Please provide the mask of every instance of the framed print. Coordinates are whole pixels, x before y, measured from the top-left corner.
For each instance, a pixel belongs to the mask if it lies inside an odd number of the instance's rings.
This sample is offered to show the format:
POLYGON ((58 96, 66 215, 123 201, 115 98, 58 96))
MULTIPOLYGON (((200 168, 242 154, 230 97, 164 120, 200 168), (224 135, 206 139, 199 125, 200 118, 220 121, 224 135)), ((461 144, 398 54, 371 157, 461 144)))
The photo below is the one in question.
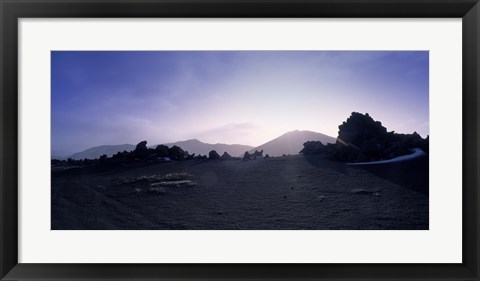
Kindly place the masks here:
POLYGON ((479 256, 478 245, 478 71, 479 1, 288 1, 64 1, 5 1, 1 2, 1 134, 1 253, 0 272, 2 280, 53 279, 99 280, 232 279, 382 279, 479 280, 479 256))

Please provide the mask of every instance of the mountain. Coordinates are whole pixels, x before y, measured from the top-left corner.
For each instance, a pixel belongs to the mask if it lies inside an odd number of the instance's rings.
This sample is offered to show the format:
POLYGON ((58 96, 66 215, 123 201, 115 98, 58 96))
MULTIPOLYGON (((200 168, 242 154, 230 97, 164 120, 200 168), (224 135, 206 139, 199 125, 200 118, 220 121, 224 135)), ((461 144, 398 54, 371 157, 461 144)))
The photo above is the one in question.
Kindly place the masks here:
MULTIPOLYGON (((303 142, 314 140, 319 140, 323 143, 335 143, 336 139, 332 137, 323 134, 310 131, 299 131, 297 130, 286 133, 281 136, 255 148, 247 145, 233 144, 220 144, 222 143, 212 144, 204 143, 196 139, 192 139, 188 140, 164 144, 170 147, 175 145, 190 153, 206 155, 212 150, 214 150, 221 155, 226 152, 232 156, 242 156, 247 151, 264 150, 264 155, 268 154, 271 156, 280 156, 284 154, 298 154, 303 147, 303 142)), ((135 149, 136 145, 128 144, 120 145, 104 145, 90 148, 84 151, 76 153, 68 157, 76 160, 85 159, 95 159, 104 154, 110 157, 118 152, 127 151, 131 151, 135 149)), ((157 145, 148 147, 155 148, 157 145)))
POLYGON ((174 145, 181 147, 184 150, 189 152, 190 154, 195 153, 196 155, 200 154, 203 155, 207 155, 212 150, 214 150, 221 155, 226 152, 232 156, 242 156, 245 152, 250 150, 253 148, 252 146, 236 144, 220 144, 222 143, 212 144, 204 143, 196 139, 191 139, 189 140, 176 142, 174 143, 170 143, 164 144, 170 147, 174 145))
POLYGON ((131 144, 123 144, 121 145, 104 145, 90 148, 81 152, 79 152, 75 153, 68 157, 76 160, 87 159, 94 159, 98 158, 102 155, 106 154, 109 158, 110 157, 118 152, 129 151, 130 151, 134 150, 136 146, 131 144))
POLYGON ((337 139, 324 134, 311 131, 304 131, 294 130, 286 133, 270 141, 249 151, 251 152, 263 150, 263 155, 269 154, 269 156, 281 156, 284 154, 292 154, 290 155, 298 154, 303 148, 303 144, 307 141, 320 141, 324 144, 329 143, 335 143, 337 139))
MULTIPOLYGON (((164 144, 171 148, 174 144, 175 145, 180 147, 191 154, 192 153, 206 155, 212 150, 216 151, 220 154, 226 152, 232 156, 239 156, 243 155, 245 151, 251 150, 253 147, 251 146, 235 144, 220 144, 222 143, 212 144, 204 143, 195 139, 190 140, 182 141, 164 144)), ((75 153, 68 157, 56 158, 52 159, 62 159, 71 158, 76 160, 87 159, 96 159, 105 154, 110 157, 118 152, 129 151, 133 151, 137 145, 127 144, 120 145, 103 145, 90 148, 84 151, 75 153)), ((150 146, 148 148, 154 148, 158 145, 150 146)))

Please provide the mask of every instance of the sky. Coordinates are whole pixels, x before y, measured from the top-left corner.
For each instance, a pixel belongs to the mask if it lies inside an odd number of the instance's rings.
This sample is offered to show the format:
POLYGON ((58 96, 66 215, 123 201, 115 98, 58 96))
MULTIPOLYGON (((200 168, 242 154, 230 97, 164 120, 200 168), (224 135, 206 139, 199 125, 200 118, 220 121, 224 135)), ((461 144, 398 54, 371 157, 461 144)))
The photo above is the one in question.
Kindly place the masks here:
POLYGON ((243 144, 257 146, 293 130, 310 130, 337 137, 339 125, 348 118, 353 111, 369 114, 389 130, 401 133, 411 133, 415 131, 425 138, 429 133, 429 51, 51 51, 51 119, 52 155, 64 157, 94 146, 108 144, 135 144, 146 139, 149 145, 194 139, 209 143, 243 144))

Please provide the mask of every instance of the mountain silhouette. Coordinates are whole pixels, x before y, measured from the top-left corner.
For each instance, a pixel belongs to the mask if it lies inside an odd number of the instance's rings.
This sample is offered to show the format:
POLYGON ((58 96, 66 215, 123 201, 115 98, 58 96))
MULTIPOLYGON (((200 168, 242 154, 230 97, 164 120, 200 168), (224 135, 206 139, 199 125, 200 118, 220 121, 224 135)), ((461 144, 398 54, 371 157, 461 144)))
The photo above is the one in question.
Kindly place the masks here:
POLYGON ((181 147, 183 150, 187 151, 191 154, 194 153, 197 155, 201 154, 202 155, 208 155, 210 151, 215 150, 217 153, 222 154, 225 152, 232 156, 241 156, 244 152, 249 150, 253 148, 252 146, 236 144, 224 144, 220 143, 214 144, 210 144, 202 142, 196 139, 191 139, 189 140, 176 142, 174 143, 170 143, 164 144, 170 147, 174 145, 181 147))
POLYGON ((120 145, 104 145, 93 147, 83 151, 75 153, 68 157, 66 158, 71 158, 76 160, 89 159, 96 159, 105 154, 109 157, 110 157, 118 152, 128 151, 129 152, 135 149, 135 145, 129 144, 124 144, 120 145))
MULTIPOLYGON (((335 143, 336 139, 332 137, 319 133, 311 131, 303 131, 295 130, 284 134, 266 143, 255 148, 251 146, 238 144, 221 144, 223 143, 211 144, 202 142, 196 139, 193 139, 163 144, 171 147, 175 145, 180 147, 191 154, 194 153, 197 155, 208 155, 210 151, 214 150, 221 155, 225 152, 232 156, 241 157, 246 151, 253 152, 256 150, 264 150, 264 155, 268 154, 271 156, 281 156, 284 154, 298 154, 303 147, 303 143, 307 141, 318 140, 325 144, 328 143, 335 143)), ((131 144, 124 144, 120 145, 104 145, 93 147, 83 151, 75 153, 68 157, 76 160, 89 159, 96 159, 105 154, 110 157, 118 152, 131 151, 135 149, 135 145, 131 144)), ((148 148, 154 148, 158 145, 153 145, 148 148)))
POLYGON ((324 134, 311 131, 306 131, 294 130, 286 133, 274 139, 251 150, 248 152, 253 152, 256 150, 260 151, 263 150, 263 155, 276 156, 281 156, 284 154, 289 154, 293 155, 298 154, 303 148, 303 144, 307 141, 320 141, 324 144, 329 143, 335 143, 337 139, 324 134))

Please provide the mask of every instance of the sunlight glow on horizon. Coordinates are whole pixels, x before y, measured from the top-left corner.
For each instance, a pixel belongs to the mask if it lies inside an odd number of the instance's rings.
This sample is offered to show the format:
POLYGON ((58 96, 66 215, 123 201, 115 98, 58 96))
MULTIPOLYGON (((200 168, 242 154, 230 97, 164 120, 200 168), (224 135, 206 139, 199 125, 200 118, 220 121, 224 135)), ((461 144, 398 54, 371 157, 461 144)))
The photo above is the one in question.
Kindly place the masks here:
POLYGON ((429 133, 428 86, 428 51, 351 51, 345 52, 323 51, 157 51, 114 51, 97 52, 91 51, 53 51, 52 56, 52 154, 66 155, 99 145, 108 144, 135 144, 142 140, 147 140, 149 145, 195 139, 210 143, 244 144, 258 146, 292 130, 309 130, 337 137, 338 126, 349 117, 352 112, 368 113, 390 131, 401 133, 412 133, 416 131, 425 138, 429 133))

